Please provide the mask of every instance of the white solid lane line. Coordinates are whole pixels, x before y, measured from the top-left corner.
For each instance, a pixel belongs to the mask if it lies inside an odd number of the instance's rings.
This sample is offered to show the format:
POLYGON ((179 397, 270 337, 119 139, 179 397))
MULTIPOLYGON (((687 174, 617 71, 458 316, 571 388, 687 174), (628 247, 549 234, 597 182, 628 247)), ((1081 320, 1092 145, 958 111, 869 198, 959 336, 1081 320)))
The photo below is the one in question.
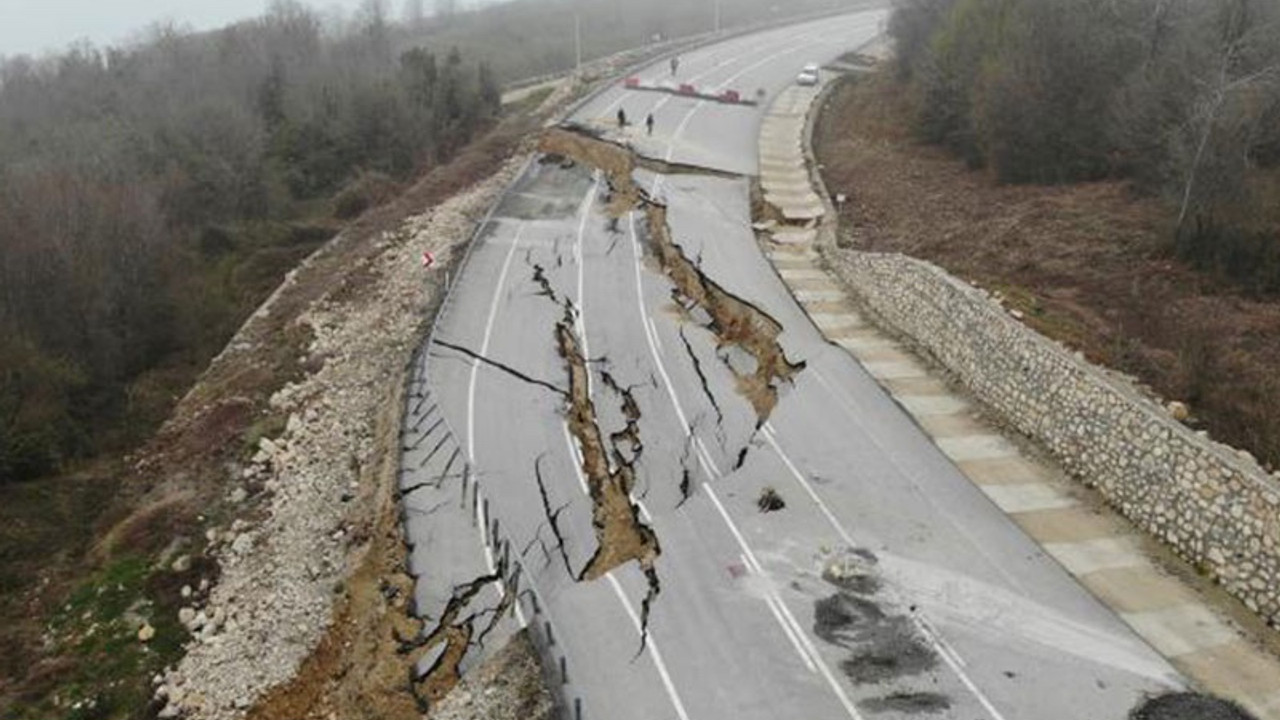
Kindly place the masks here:
MULTIPOLYGON (((831 688, 841 704, 854 720, 861 720, 861 717, 834 675, 826 665, 794 616, 771 585, 766 585, 766 603, 806 666, 812 671, 817 669, 831 688)), ((650 321, 644 302, 641 268, 641 252, 639 248, 635 224, 635 217, 633 212, 630 217, 630 237, 632 242, 639 312, 655 365, 661 377, 686 437, 693 437, 682 406, 649 331, 650 321)), ((756 574, 767 579, 763 568, 738 528, 718 499, 709 482, 703 487, 756 574)), ((697 454, 710 482, 721 476, 700 439, 694 437, 697 454)))
MULTIPOLYGON (((583 245, 591 200, 597 195, 600 183, 600 172, 596 171, 592 189, 581 206, 582 217, 576 242, 578 297, 577 331, 584 359, 589 362, 589 347, 587 335, 584 287, 585 258, 583 245)), ((653 662, 671 702, 680 720, 690 720, 682 701, 654 640, 650 634, 644 644, 653 662)), ((638 630, 643 636, 646 631, 630 602, 612 573, 608 573, 607 577, 618 599, 638 630)), ((565 429, 570 455, 580 485, 589 498, 590 490, 582 468, 582 456, 573 440, 566 423, 565 429)), ((586 369, 588 385, 588 398, 594 398, 589 363, 586 369)))
MULTIPOLYGON (((480 348, 478 353, 480 357, 487 357, 492 338, 493 331, 512 262, 523 236, 526 227, 524 223, 520 223, 506 256, 494 290, 480 348)), ((467 407, 467 454, 470 464, 473 468, 476 463, 475 440, 476 394, 480 364, 480 359, 474 358, 472 364, 469 381, 467 407)), ((490 573, 496 572, 496 563, 485 523, 481 519, 481 538, 487 567, 490 573)), ((598 188, 598 179, 583 199, 583 228, 580 228, 580 240, 590 202, 598 188)), ((518 602, 513 606, 521 629, 527 628, 527 619, 518 602)), ((483 503, 477 502, 478 514, 483 503)), ((505 584, 502 584, 501 591, 505 596, 505 584)), ((481 493, 477 487, 478 498, 481 493)), ((580 285, 582 281, 580 273, 579 280, 580 285)))
MULTIPOLYGON (((502 272, 498 276, 498 286, 493 289, 493 300, 489 306, 489 319, 484 328, 484 338, 480 342, 480 358, 489 354, 489 341, 493 339, 493 321, 498 318, 498 306, 502 296, 502 289, 507 283, 507 274, 511 268, 511 261, 516 255, 516 250, 520 245, 520 239, 525 233, 525 224, 521 223, 516 229, 516 236, 511 242, 511 250, 507 250, 507 259, 502 262, 502 272)), ((471 381, 467 388, 467 459, 473 467, 476 463, 476 379, 480 373, 480 359, 471 359, 471 381)), ((498 571, 498 565, 494 560, 492 548, 489 541, 489 528, 485 526, 484 519, 480 518, 480 543, 484 548, 484 561, 490 575, 498 571)), ((525 629, 530 624, 517 601, 516 606, 516 620, 520 622, 520 629, 525 629)), ((482 506, 480 488, 476 486, 476 515, 480 516, 482 506)), ((498 583, 500 594, 507 595, 507 583, 498 583)))
MULTIPOLYGON (((692 437, 691 428, 657 347, 656 325, 653 324, 645 306, 643 289, 642 262, 643 255, 638 241, 635 216, 633 211, 629 216, 629 236, 633 246, 634 272, 636 282, 637 304, 652 358, 673 405, 685 437, 692 437)), ((696 443, 696 455, 700 465, 709 479, 719 476, 719 470, 703 445, 696 443)))
MULTIPOLYGON (((580 468, 582 464, 583 460, 580 449, 578 447, 577 442, 572 436, 567 422, 562 425, 566 445, 569 449, 570 458, 573 463, 575 468, 580 468)), ((575 473, 581 489, 586 496, 590 497, 590 490, 583 475, 580 471, 575 473)))
MULTIPOLYGON (((780 597, 776 597, 779 609, 799 631, 799 638, 826 682, 852 720, 864 720, 843 688, 815 647, 780 597)), ((763 573, 762 568, 737 526, 733 521, 715 493, 710 483, 704 485, 704 490, 737 541, 744 554, 750 559, 753 565, 763 573)), ((772 588, 766 589, 772 593, 772 588)))
MULTIPOLYGON (((510 249, 507 254, 494 292, 479 354, 482 358, 487 355, 502 294, 513 258, 522 238, 525 227, 522 222, 518 227, 510 249)), ((479 359, 473 359, 469 382, 467 422, 467 451, 469 462, 474 468, 475 462, 475 398, 480 363, 479 359)), ((490 574, 496 573, 496 562, 488 535, 488 528, 482 518, 478 518, 481 529, 481 540, 487 568, 490 574)), ((518 621, 522 629, 527 628, 527 619, 517 601, 515 608, 518 621)), ((481 492, 477 486, 477 516, 482 515, 481 492)), ((498 583, 501 595, 506 596, 505 583, 498 583)))
MULTIPOLYGON (((922 620, 918 615, 913 613, 911 617, 913 623, 970 692, 991 716, 995 720, 1007 720, 964 670, 964 662, 954 650, 934 631, 933 627, 922 620)), ((776 440, 771 423, 765 423, 761 433, 775 453, 783 462, 790 473, 807 493, 843 540, 851 548, 860 547, 819 496, 808 480, 798 469, 776 440)))
MULTIPOLYGON (((710 482, 722 477, 703 441, 694 435, 657 347, 657 334, 656 325, 648 313, 644 303, 642 265, 643 254, 638 242, 634 212, 629 215, 629 233, 632 244, 638 308, 654 364, 658 371, 686 438, 692 438, 696 456, 709 481, 704 487, 710 492, 710 482)), ((766 585, 765 599, 767 605, 807 668, 812 672, 816 670, 815 661, 822 662, 805 635, 803 629, 772 586, 766 585)), ((763 578, 767 576, 740 532, 712 492, 711 499, 752 566, 756 574, 763 578)), ((845 709, 852 707, 838 684, 832 686, 845 709)), ((835 683, 834 676, 824 667, 823 677, 830 683, 835 683)), ((656 192, 662 180, 657 177, 650 192, 656 192)))
MULTIPOLYGON (((671 701, 680 720, 689 720, 689 716, 686 711, 676 689, 654 638, 649 634, 645 642, 645 648, 652 659, 671 701)), ((640 618, 611 571, 606 576, 615 594, 621 603, 636 629, 644 638, 646 632, 640 618)))
MULTIPOLYGON (((690 720, 664 660, 651 634, 646 637, 646 631, 634 609, 612 572, 606 574, 617 598, 645 642, 645 647, 657 671, 674 709, 681 720, 690 720)), ((581 457, 576 445, 570 435, 566 424, 565 431, 569 454, 578 480, 585 493, 590 497, 589 488, 582 468, 581 457)))
MULTIPOLYGON (((765 595, 768 606, 775 618, 783 628, 786 635, 796 651, 802 658, 810 672, 817 672, 817 667, 812 658, 802 644, 796 629, 783 615, 778 606, 777 602, 772 595, 765 595)), ((751 562, 745 554, 740 554, 740 558, 749 571, 767 583, 769 578, 751 562)))
MULTIPOLYGON (((778 58, 811 48, 813 43, 807 42, 795 47, 772 54, 748 66, 723 82, 713 90, 713 94, 722 91, 748 73, 778 58)), ((674 152, 675 143, 683 133, 692 119, 705 105, 708 101, 701 98, 688 112, 678 126, 676 132, 667 143, 668 149, 665 158, 665 162, 671 162, 674 152)), ((861 25, 849 30, 843 30, 838 33, 826 32, 816 32, 802 37, 806 41, 823 38, 820 43, 833 42, 832 36, 840 37, 847 32, 851 32, 864 29, 861 25)))
POLYGON ((584 289, 585 277, 585 267, 584 242, 587 221, 589 217, 591 204, 599 190, 601 173, 598 169, 594 174, 592 188, 584 198, 579 210, 581 217, 575 245, 575 254, 577 261, 577 306, 576 329, 582 344, 582 357, 587 364, 586 373, 588 396, 593 396, 593 379, 590 370, 590 357, 589 343, 585 326, 585 316, 586 310, 584 289))
POLYGON ((657 330, 656 324, 650 316, 647 322, 651 336, 653 337, 659 353, 663 353, 663 346, 657 330))
MULTIPOLYGON (((476 507, 477 523, 481 528, 481 540, 487 566, 490 576, 497 572, 496 560, 488 538, 488 531, 483 516, 483 506, 486 501, 483 493, 477 486, 476 493, 476 507)), ((527 629, 528 625, 527 619, 517 597, 513 605, 518 623, 522 630, 527 629)), ((494 585, 497 585, 500 594, 504 599, 508 593, 505 581, 495 581, 494 585)))
MULTIPOLYGON (((480 348, 478 353, 482 358, 487 355, 503 291, 512 261, 519 246, 526 226, 521 222, 504 261, 494 292, 480 348)), ((475 398, 480 362, 479 358, 473 358, 468 391, 467 432, 468 444, 467 449, 469 462, 474 466, 476 461, 475 446, 475 398)))

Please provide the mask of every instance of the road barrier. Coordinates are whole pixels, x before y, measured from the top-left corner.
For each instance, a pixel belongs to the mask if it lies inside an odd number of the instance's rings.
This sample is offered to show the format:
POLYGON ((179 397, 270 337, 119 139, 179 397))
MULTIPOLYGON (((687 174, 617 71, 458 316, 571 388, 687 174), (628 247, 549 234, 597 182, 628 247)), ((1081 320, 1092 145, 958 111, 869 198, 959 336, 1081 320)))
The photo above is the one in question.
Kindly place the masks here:
POLYGON ((677 85, 645 84, 637 77, 632 76, 624 80, 623 87, 629 90, 665 93, 682 97, 734 105, 757 106, 758 102, 753 99, 744 99, 738 90, 727 90, 717 93, 708 93, 699 91, 694 85, 687 83, 677 85))

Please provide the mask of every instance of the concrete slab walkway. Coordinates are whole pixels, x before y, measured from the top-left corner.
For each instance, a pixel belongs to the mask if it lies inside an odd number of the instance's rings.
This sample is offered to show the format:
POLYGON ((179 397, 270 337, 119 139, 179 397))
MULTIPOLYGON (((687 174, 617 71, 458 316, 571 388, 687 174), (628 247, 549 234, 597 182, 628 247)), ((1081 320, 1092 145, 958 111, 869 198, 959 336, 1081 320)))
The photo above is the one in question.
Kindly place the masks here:
MULTIPOLYGON (((804 153, 804 139, 807 113, 817 94, 817 88, 793 86, 782 92, 764 116, 759 141, 760 167, 760 181, 766 202, 775 207, 787 222, 814 221, 823 218, 826 207, 811 185, 804 153)), ((812 236, 804 239, 812 243, 812 236)))

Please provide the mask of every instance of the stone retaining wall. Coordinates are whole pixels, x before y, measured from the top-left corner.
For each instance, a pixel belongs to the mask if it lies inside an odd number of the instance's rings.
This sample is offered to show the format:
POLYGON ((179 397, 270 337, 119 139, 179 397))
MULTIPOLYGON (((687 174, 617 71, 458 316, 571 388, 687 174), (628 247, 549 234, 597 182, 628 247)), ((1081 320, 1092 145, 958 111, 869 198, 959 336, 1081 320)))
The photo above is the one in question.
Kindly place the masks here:
POLYGON ((1138 393, 1130 384, 1104 371, 1014 320, 984 293, 929 263, 905 256, 829 250, 824 253, 831 267, 878 318, 910 339, 1017 429, 1042 444, 1072 475, 1100 491, 1108 501, 1139 527, 1165 542, 1187 560, 1219 580, 1223 586, 1274 627, 1280 627, 1280 482, 1265 473, 1250 456, 1209 440, 1170 418, 1161 406, 1138 393))

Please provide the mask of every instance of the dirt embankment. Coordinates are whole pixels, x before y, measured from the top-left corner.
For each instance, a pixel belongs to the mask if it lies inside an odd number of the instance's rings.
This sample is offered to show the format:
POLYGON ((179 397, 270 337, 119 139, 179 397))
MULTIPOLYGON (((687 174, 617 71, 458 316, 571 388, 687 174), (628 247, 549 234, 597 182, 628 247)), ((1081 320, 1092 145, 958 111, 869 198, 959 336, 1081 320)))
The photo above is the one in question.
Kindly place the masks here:
POLYGON ((1164 398, 1186 402, 1192 410, 1191 425, 1207 430, 1215 439, 1251 451, 1269 468, 1280 463, 1280 298, 1252 297, 1173 258, 1170 248, 1169 209, 1158 199, 1137 196, 1128 183, 1116 181, 1060 186, 1001 186, 984 172, 971 170, 940 148, 918 144, 910 135, 908 101, 885 72, 836 89, 819 122, 814 144, 830 191, 849 198, 842 209, 842 243, 863 250, 904 253, 934 262, 956 275, 1003 294, 1006 304, 1037 330, 1083 352, 1092 361, 1134 376, 1164 398))
POLYGON ((517 160, 502 164, 502 154, 491 160, 500 171, 422 215, 400 222, 368 239, 370 254, 347 264, 338 282, 297 314, 294 324, 308 329, 311 340, 301 351, 310 369, 273 393, 267 406, 286 419, 278 436, 261 438, 240 474, 263 489, 247 488, 247 500, 259 506, 255 518, 240 514, 230 525, 211 528, 206 553, 217 559, 222 575, 208 594, 190 607, 198 616, 225 620, 189 625, 196 634, 181 662, 166 676, 158 694, 168 712, 203 718, 230 718, 258 704, 254 717, 325 717, 335 712, 342 716, 417 717, 418 710, 408 687, 410 657, 395 638, 414 636, 418 627, 406 615, 413 582, 403 572, 404 556, 394 492, 400 454, 399 427, 406 364, 439 295, 438 272, 425 271, 419 258, 428 250, 447 263, 470 235, 473 225, 519 168, 517 160))

